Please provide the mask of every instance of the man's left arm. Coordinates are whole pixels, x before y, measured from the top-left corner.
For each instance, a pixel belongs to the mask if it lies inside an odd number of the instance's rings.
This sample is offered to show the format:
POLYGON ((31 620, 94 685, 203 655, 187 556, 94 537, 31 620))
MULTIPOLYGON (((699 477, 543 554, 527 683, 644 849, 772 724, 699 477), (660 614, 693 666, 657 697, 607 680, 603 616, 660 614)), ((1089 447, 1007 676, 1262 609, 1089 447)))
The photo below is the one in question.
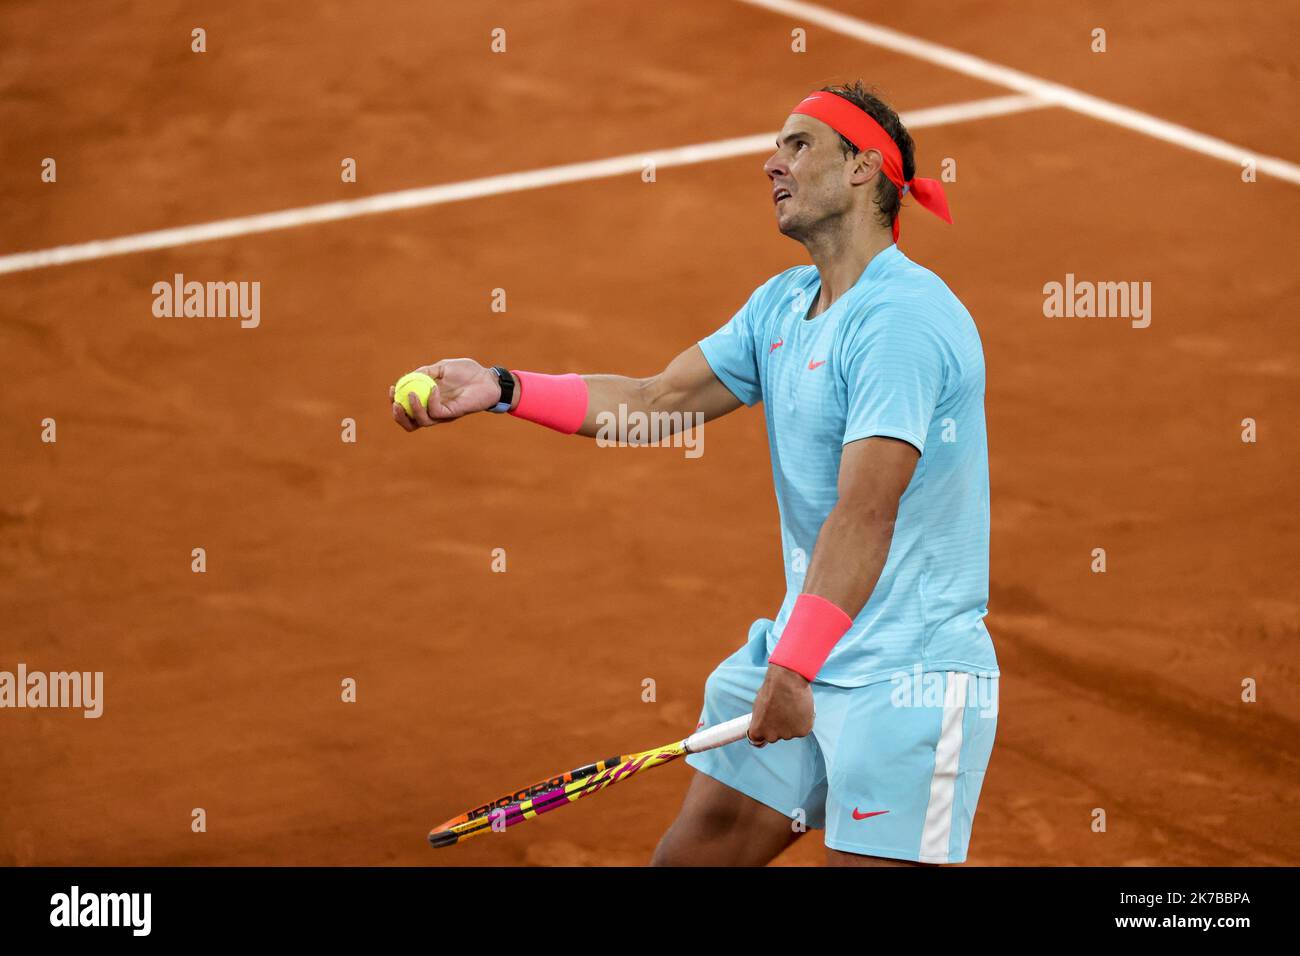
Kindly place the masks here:
MULTIPOLYGON (((857 616, 872 594, 888 557, 899 502, 910 481, 921 452, 907 441, 884 437, 869 437, 844 445, 838 477, 838 500, 819 532, 800 602, 809 605, 802 612, 814 614, 813 627, 823 626, 832 645, 836 628, 857 616)), ((786 659, 779 644, 756 699, 749 734, 751 741, 759 744, 808 735, 814 721, 810 678, 799 672, 798 659, 786 659)), ((814 645, 809 650, 815 657, 820 651, 814 645)))

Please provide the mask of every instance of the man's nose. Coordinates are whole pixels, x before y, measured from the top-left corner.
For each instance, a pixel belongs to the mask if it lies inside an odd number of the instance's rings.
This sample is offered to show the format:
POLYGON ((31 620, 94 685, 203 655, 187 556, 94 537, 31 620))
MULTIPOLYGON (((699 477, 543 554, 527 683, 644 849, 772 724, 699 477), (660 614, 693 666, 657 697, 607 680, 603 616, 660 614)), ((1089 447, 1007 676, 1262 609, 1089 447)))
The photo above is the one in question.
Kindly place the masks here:
POLYGON ((771 156, 764 164, 764 172, 769 178, 774 179, 779 176, 783 176, 788 174, 788 166, 782 162, 779 153, 771 156))

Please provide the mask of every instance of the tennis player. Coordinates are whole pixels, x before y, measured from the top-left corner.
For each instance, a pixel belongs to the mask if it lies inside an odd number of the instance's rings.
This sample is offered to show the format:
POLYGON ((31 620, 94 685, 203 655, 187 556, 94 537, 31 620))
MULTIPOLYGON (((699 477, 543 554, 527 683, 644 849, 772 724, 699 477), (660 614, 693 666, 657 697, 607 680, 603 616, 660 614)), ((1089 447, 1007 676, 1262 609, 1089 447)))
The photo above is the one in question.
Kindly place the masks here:
POLYGON ((394 402, 393 419, 410 432, 484 410, 510 414, 568 434, 597 435, 597 416, 666 413, 710 419, 763 402, 779 509, 787 594, 775 618, 755 621, 743 646, 720 664, 707 681, 701 724, 710 726, 753 710, 748 746, 737 744, 686 758, 697 771, 679 814, 656 848, 653 863, 663 865, 763 865, 811 828, 823 830, 830 865, 954 864, 966 859, 973 818, 995 735, 998 663, 984 621, 988 596, 989 501, 982 345, 970 314, 941 280, 898 250, 899 214, 904 196, 951 223, 941 184, 914 176, 914 143, 895 112, 859 83, 815 91, 794 108, 765 164, 779 232, 803 244, 814 265, 790 268, 762 284, 729 322, 648 378, 542 373, 485 367, 467 358, 444 360, 422 369, 439 382, 426 406, 413 396, 414 418, 394 402))

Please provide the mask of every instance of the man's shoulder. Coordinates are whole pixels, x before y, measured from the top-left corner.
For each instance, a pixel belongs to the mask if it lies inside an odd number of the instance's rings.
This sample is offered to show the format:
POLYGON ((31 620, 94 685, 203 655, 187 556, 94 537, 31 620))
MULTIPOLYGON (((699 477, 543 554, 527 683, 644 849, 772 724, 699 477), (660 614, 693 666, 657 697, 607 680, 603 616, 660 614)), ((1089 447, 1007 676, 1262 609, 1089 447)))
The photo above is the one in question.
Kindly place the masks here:
POLYGON ((874 325, 878 328, 897 325, 920 332, 924 330, 945 335, 959 334, 974 330, 973 319, 959 298, 935 272, 909 259, 900 252, 887 270, 875 282, 865 283, 854 299, 850 327, 874 325))
POLYGON ((806 265, 792 267, 770 277, 753 290, 742 313, 746 324, 755 327, 764 326, 797 301, 816 274, 815 267, 806 265))
POLYGON ((816 268, 811 265, 798 265, 786 269, 770 277, 755 290, 755 295, 763 294, 771 296, 778 296, 791 289, 805 286, 816 274, 816 268))
POLYGON ((961 307, 960 301, 947 284, 937 273, 899 252, 893 258, 877 282, 869 283, 864 291, 869 298, 874 298, 883 304, 898 302, 927 302, 935 307, 954 305, 961 307))

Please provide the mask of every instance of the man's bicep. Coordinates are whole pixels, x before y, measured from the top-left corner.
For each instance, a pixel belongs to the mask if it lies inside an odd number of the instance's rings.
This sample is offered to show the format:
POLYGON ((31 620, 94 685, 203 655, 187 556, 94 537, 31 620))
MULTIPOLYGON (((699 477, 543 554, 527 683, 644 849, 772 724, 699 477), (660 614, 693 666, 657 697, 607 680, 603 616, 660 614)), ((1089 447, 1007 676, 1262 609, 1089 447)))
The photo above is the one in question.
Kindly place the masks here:
POLYGON ((849 442, 843 448, 838 479, 839 501, 843 504, 884 519, 892 520, 896 516, 898 504, 910 481, 921 453, 915 445, 905 440, 875 436, 849 442))
POLYGON ((744 403, 727 386, 715 372, 698 344, 689 347, 674 358, 660 375, 656 376, 655 405, 669 410, 687 412, 702 412, 707 421, 736 410, 744 403))

